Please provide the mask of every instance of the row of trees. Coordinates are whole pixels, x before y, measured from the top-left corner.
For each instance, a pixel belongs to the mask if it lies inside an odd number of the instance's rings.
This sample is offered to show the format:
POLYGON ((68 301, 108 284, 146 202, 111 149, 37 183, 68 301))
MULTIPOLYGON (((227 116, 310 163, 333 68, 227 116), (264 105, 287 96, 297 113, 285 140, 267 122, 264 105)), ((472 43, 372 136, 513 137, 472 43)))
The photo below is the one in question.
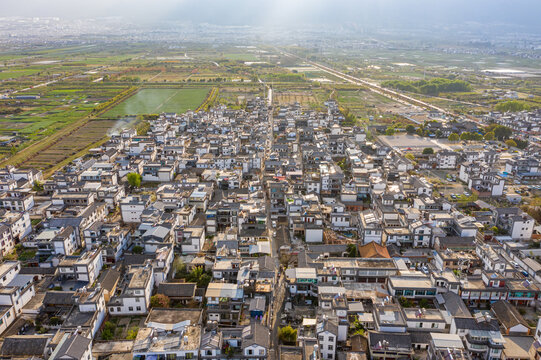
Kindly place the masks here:
POLYGON ((473 140, 476 141, 482 140, 491 141, 495 140, 504 141, 507 146, 511 147, 515 147, 520 149, 524 149, 529 145, 528 141, 519 139, 517 138, 511 139, 513 132, 511 128, 501 125, 493 124, 485 129, 485 134, 483 135, 479 133, 464 132, 460 134, 455 133, 449 134, 448 140, 452 142, 465 141, 473 140))
POLYGON ((498 103, 495 107, 495 110, 502 112, 517 112, 525 110, 530 110, 530 105, 522 101, 516 100, 509 100, 511 101, 502 102, 498 103))
POLYGON ((470 84, 464 81, 454 79, 454 80, 443 78, 434 78, 427 81, 427 80, 410 81, 394 80, 386 81, 382 83, 383 87, 391 88, 409 92, 436 96, 443 92, 467 92, 473 90, 470 84))

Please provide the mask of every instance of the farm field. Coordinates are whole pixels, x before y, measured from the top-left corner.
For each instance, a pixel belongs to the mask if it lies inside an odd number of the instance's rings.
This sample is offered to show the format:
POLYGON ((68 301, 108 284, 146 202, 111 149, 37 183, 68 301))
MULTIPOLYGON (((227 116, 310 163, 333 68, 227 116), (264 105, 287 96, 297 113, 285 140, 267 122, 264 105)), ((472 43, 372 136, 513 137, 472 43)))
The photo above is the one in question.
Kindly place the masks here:
POLYGON ((89 115, 96 105, 103 103, 122 91, 123 87, 112 85, 88 85, 76 87, 64 87, 60 86, 40 89, 39 98, 22 100, 10 99, 0 100, 0 109, 4 112, 0 117, 0 135, 4 141, 11 138, 11 142, 0 144, 0 156, 8 156, 15 146, 18 151, 53 134, 64 127, 77 121, 89 115))
POLYGON ((110 129, 122 126, 129 126, 128 122, 118 123, 122 120, 111 120, 97 119, 91 120, 71 133, 64 136, 36 155, 22 162, 19 166, 26 168, 34 168, 46 170, 59 164, 100 140, 105 139, 110 129))
POLYGON ((188 110, 195 110, 205 99, 210 89, 209 87, 203 87, 199 88, 162 89, 143 89, 109 111, 105 113, 103 117, 107 117, 111 118, 132 115, 151 114, 165 112, 171 112, 182 113, 188 110))
POLYGON ((291 92, 278 92, 274 94, 274 102, 279 105, 290 105, 295 103, 299 103, 303 106, 314 106, 319 101, 314 97, 312 93, 308 91, 298 92, 300 91, 293 91, 291 92))
POLYGON ((254 98, 258 96, 263 97, 264 93, 260 87, 252 86, 233 86, 229 87, 221 87, 219 90, 218 96, 215 103, 225 105, 231 108, 237 108, 243 103, 247 100, 254 98))
POLYGON ((353 114, 360 118, 365 118, 369 116, 373 116, 388 112, 391 113, 398 113, 403 110, 403 105, 385 97, 366 90, 357 88, 357 89, 336 89, 337 100, 339 101, 340 105, 351 110, 353 114))

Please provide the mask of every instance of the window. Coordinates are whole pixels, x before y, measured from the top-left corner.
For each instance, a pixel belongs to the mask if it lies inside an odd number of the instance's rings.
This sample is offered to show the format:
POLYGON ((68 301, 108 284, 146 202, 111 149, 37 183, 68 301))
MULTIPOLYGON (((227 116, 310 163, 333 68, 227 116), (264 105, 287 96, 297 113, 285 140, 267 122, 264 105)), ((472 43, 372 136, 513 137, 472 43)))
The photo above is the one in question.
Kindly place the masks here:
POLYGON ((129 307, 129 311, 133 311, 133 307, 129 307))
POLYGON ((120 312, 121 310, 121 308, 119 307, 117 307, 117 312, 120 312))
POLYGON ((253 352, 252 349, 248 349, 247 351, 248 355, 252 355, 253 352))
POLYGON ((333 336, 329 336, 328 339, 328 341, 333 342, 334 341, 334 337, 333 336))
POLYGON ((136 302, 140 302, 141 299, 140 298, 136 298, 135 300, 136 302))
POLYGON ((259 351, 259 355, 264 355, 265 351, 264 349, 260 349, 259 351))
POLYGON ((137 311, 141 311, 141 307, 139 306, 137 306, 136 309, 137 311))
POLYGON ((333 350, 333 345, 328 345, 328 350, 333 350))
POLYGON ((333 355, 332 357, 332 353, 329 353, 327 356, 328 359, 332 359, 333 355))

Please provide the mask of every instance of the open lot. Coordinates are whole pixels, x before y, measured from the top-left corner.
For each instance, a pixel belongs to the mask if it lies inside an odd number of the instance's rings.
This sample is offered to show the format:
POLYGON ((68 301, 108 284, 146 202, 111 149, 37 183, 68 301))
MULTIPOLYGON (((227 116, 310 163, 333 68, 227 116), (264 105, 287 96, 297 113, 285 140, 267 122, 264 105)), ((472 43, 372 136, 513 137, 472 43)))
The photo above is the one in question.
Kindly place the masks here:
POLYGON ((398 135, 386 136, 379 136, 378 139, 388 146, 400 151, 421 151, 427 147, 431 147, 435 150, 440 149, 450 149, 447 145, 437 139, 433 139, 422 137, 416 135, 402 134, 396 134, 398 135))
POLYGON ((151 114, 165 112, 171 112, 182 113, 188 110, 195 110, 205 99, 210 89, 207 87, 201 87, 198 88, 162 89, 145 89, 141 90, 129 98, 106 113, 103 117, 116 117, 130 115, 134 115, 151 114))

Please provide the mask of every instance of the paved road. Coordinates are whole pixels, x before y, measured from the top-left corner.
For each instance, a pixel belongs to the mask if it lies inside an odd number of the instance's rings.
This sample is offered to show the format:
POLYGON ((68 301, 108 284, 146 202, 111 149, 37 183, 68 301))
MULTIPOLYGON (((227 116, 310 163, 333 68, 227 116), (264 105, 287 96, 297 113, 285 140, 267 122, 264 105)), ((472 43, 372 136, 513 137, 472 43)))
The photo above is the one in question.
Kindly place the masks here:
MULTIPOLYGON (((270 200, 266 184, 264 184, 265 198, 265 206, 267 221, 267 229, 270 236, 272 256, 279 269, 278 276, 279 278, 272 295, 269 311, 268 325, 271 333, 271 345, 269 353, 269 359, 274 360, 278 359, 279 349, 278 331, 286 292, 285 275, 280 267, 279 258, 279 246, 282 244, 278 244, 275 237, 276 232, 272 226, 272 222, 270 208, 270 200)), ((272 88, 259 79, 260 83, 264 84, 267 89, 268 120, 269 124, 265 145, 264 160, 268 159, 271 152, 274 140, 273 131, 274 126, 273 111, 273 93, 272 88)), ((264 175, 264 168, 261 173, 260 181, 263 183, 264 175)))
POLYGON ((285 278, 285 274, 280 273, 280 278, 276 287, 274 291, 274 295, 273 300, 271 307, 271 349, 273 350, 271 353, 271 360, 276 360, 278 356, 279 352, 279 346, 278 331, 286 293, 285 278))

